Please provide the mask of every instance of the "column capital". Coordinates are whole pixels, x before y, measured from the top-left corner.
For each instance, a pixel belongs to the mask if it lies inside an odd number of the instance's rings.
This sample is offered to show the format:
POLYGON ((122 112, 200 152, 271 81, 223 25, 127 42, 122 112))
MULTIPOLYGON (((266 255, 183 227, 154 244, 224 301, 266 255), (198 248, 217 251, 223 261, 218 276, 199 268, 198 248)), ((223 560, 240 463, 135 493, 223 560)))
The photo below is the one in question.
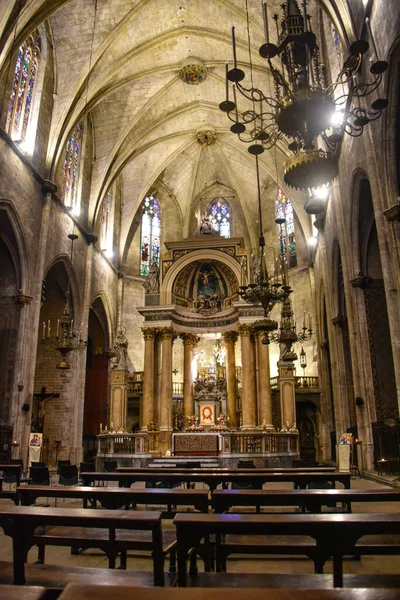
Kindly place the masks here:
POLYGON ((239 332, 241 337, 248 337, 253 334, 254 331, 252 325, 248 324, 240 324, 238 328, 239 332))
POLYGON ((235 344, 237 342, 239 335, 237 331, 227 331, 229 332, 224 332, 222 335, 223 341, 224 339, 225 344, 229 344, 231 343, 235 344))
POLYGON ((141 328, 142 334, 145 340, 153 340, 156 334, 156 330, 153 328, 141 328))
POLYGON ((180 336, 183 341, 184 345, 197 345, 200 341, 200 337, 195 334, 189 333, 182 333, 184 334, 180 334, 180 336))
POLYGON ((174 331, 172 327, 163 327, 158 330, 160 335, 161 335, 162 340, 169 339, 173 339, 174 335, 175 335, 174 331))

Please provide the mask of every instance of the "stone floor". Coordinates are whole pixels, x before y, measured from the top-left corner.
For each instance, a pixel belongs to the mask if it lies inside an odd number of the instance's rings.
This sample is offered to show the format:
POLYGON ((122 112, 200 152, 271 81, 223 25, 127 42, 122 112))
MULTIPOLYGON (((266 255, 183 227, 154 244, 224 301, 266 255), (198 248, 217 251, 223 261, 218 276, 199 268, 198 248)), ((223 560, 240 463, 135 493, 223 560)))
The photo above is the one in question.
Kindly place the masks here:
MULTIPOLYGON (((310 559, 298 557, 255 557, 244 556, 228 559, 227 570, 233 573, 279 573, 284 574, 313 573, 313 563, 310 559)), ((50 546, 46 548, 46 564, 102 568, 107 568, 108 562, 104 554, 97 550, 87 550, 76 556, 71 554, 68 548, 50 546)), ((365 557, 360 560, 346 559, 344 565, 344 572, 348 574, 395 574, 400 573, 400 556, 380 556, 375 557, 365 557)), ((389 503, 352 503, 353 512, 361 513, 384 512, 391 513, 399 511, 399 502, 389 503)), ((135 571, 152 571, 152 562, 148 554, 131 552, 128 559, 128 569, 135 571)), ((12 547, 11 539, 0 530, 0 561, 11 561, 12 547)), ((365 479, 357 478, 352 481, 352 488, 359 489, 367 489, 383 487, 382 483, 365 479)), ((66 501, 58 500, 58 507, 69 506, 81 507, 81 501, 66 501)), ((292 487, 290 483, 266 484, 266 487, 283 489, 292 487)), ((28 562, 35 562, 37 558, 37 548, 32 548, 29 553, 28 562)), ((331 561, 325 565, 325 573, 332 573, 331 561)), ((4 506, 12 501, 6 500, 0 500, 0 506, 4 506)), ((167 521, 166 527, 173 528, 172 522, 167 521)), ((45 505, 45 499, 41 500, 37 503, 45 505)), ((203 569, 202 564, 199 560, 199 570, 203 569)), ((50 499, 51 505, 54 506, 54 500, 50 499)), ((149 506, 149 510, 158 507, 149 506)), ((278 507, 276 511, 282 511, 278 507)))

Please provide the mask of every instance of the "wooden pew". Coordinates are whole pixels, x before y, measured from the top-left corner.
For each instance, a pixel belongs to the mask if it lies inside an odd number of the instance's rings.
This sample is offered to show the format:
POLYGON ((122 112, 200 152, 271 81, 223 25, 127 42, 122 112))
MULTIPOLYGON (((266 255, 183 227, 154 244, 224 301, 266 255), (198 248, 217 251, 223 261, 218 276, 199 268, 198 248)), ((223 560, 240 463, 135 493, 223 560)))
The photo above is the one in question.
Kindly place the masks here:
POLYGON ((172 516, 171 506, 190 506, 201 512, 208 512, 208 490, 198 490, 151 488, 142 489, 132 488, 102 488, 86 486, 20 486, 17 490, 22 505, 27 506, 34 504, 35 500, 40 497, 53 498, 65 498, 82 499, 86 509, 89 501, 99 502, 103 508, 116 509, 133 504, 146 504, 166 505, 167 511, 162 513, 163 518, 172 516))
MULTIPOLYGON (((248 536, 257 535, 271 536, 275 535, 308 536, 316 540, 314 562, 322 567, 328 558, 333 557, 333 587, 343 587, 343 556, 354 554, 357 540, 365 535, 400 534, 400 514, 342 514, 338 515, 328 514, 265 514, 261 515, 251 514, 181 514, 175 515, 174 522, 177 528, 178 586, 187 586, 186 567, 187 556, 190 549, 196 547, 204 537, 217 534, 217 568, 221 565, 220 550, 219 537, 227 534, 248 536)), ((400 543, 396 550, 400 555, 400 543)))
MULTIPOLYGON (((398 590, 366 589, 311 590, 287 589, 265 589, 262 594, 269 600, 326 600, 398 600, 398 590)), ((239 589, 212 589, 193 589, 189 591, 192 600, 242 600, 260 600, 260 590, 243 588, 239 589)), ((61 595, 58 600, 110 600, 110 587, 70 584, 61 595)), ((172 588, 156 589, 142 589, 135 589, 135 600, 186 600, 188 591, 183 589, 172 588)), ((112 600, 132 600, 132 587, 112 587, 112 600)))
POLYGON ((226 490, 214 490, 212 497, 212 506, 217 514, 227 512, 234 507, 240 506, 253 507, 259 512, 261 507, 272 506, 300 506, 314 513, 320 513, 323 505, 341 503, 351 513, 351 502, 387 502, 400 500, 400 489, 386 488, 388 489, 359 489, 355 490, 343 489, 327 490, 329 489, 311 490, 226 490))
MULTIPOLYGON (((329 473, 337 471, 335 466, 325 466, 323 467, 314 467, 300 468, 296 467, 274 468, 254 468, 248 469, 252 473, 305 473, 329 473)), ((118 467, 116 472, 125 473, 142 473, 149 472, 154 473, 155 471, 166 472, 178 472, 187 473, 189 468, 171 467, 161 467, 157 465, 156 466, 140 467, 118 467)), ((203 467, 199 468, 193 469, 202 473, 232 473, 243 472, 243 469, 237 468, 232 468, 203 467)))
POLYGON ((106 529, 109 533, 109 540, 101 546, 110 554, 115 555, 126 549, 126 545, 116 537, 116 530, 135 530, 151 532, 151 543, 146 546, 152 551, 153 559, 154 585, 164 585, 164 555, 162 543, 161 518, 161 511, 121 511, 47 508, 14 506, 0 509, 0 524, 3 528, 5 534, 11 537, 13 541, 13 559, 14 583, 20 585, 25 583, 25 562, 27 550, 34 544, 35 529, 41 526, 91 528, 106 529))
POLYGON ((206 473, 199 471, 188 472, 179 473, 174 472, 166 473, 162 471, 141 473, 124 473, 82 472, 80 476, 85 487, 97 481, 117 481, 120 487, 129 487, 136 482, 147 482, 155 484, 159 482, 166 487, 180 482, 201 483, 207 484, 212 492, 221 484, 226 484, 245 481, 260 490, 265 483, 292 482, 296 488, 305 489, 311 482, 323 485, 329 482, 334 485, 339 481, 346 489, 350 489, 351 472, 337 472, 317 473, 313 472, 267 473, 254 473, 250 470, 239 471, 234 473, 206 473))
MULTIPOLYGON (((23 595, 24 600, 47 600, 50 596, 48 592, 44 587, 31 586, 24 588, 23 595)), ((17 587, 9 585, 0 585, 0 596, 1 600, 21 600, 21 589, 17 587)))

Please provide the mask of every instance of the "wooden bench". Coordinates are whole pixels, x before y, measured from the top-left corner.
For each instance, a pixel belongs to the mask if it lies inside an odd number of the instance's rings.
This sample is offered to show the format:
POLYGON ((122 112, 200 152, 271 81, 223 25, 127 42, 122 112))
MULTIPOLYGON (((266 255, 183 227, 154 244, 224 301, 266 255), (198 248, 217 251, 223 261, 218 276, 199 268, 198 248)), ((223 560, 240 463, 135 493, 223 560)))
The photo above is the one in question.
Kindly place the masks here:
MULTIPOLYGON (((27 552, 34 543, 36 527, 59 527, 98 528, 108 530, 109 536, 107 540, 101 540, 101 546, 108 555, 115 557, 118 553, 127 549, 126 543, 117 536, 117 530, 135 530, 151 532, 151 543, 142 543, 141 548, 152 550, 153 559, 154 585, 164 585, 164 553, 162 543, 161 518, 161 511, 124 511, 45 508, 16 506, 0 509, 0 523, 6 535, 10 536, 13 541, 13 556, 14 584, 25 584, 25 561, 27 552)), ((75 541, 71 539, 69 545, 75 541)))
POLYGON ((40 497, 53 498, 64 498, 83 499, 84 508, 88 507, 88 502, 99 502, 103 508, 116 509, 123 507, 128 508, 131 504, 136 505, 140 504, 149 505, 165 505, 167 510, 162 513, 163 518, 173 516, 176 511, 172 512, 172 506, 189 506, 201 512, 208 512, 208 490, 198 490, 151 488, 142 489, 130 488, 99 488, 87 486, 20 486, 17 490, 22 505, 27 506, 34 504, 35 500, 40 497))
MULTIPOLYGON (((343 555, 355 555, 355 547, 358 540, 365 535, 400 534, 400 514, 343 514, 339 515, 325 514, 265 514, 261 515, 251 514, 184 514, 180 513, 173 519, 177 529, 178 581, 179 586, 185 586, 187 582, 186 571, 186 562, 189 550, 197 546, 202 539, 212 535, 217 535, 216 553, 218 570, 222 567, 220 537, 229 534, 251 536, 255 535, 274 536, 308 536, 316 540, 313 558, 319 572, 328 558, 333 557, 333 586, 343 587, 343 555)), ((400 554, 400 542, 396 547, 396 553, 400 554)))
POLYGON ((168 473, 161 471, 141 473, 124 473, 114 472, 110 473, 96 472, 82 472, 80 476, 85 487, 97 481, 110 481, 117 482, 120 487, 129 487, 134 483, 139 482, 160 483, 165 487, 180 483, 205 483, 212 492, 221 484, 227 484, 237 482, 241 484, 245 482, 260 490, 265 483, 292 482, 296 488, 305 489, 311 483, 322 485, 329 483, 335 486, 336 482, 341 483, 346 489, 350 489, 351 472, 337 472, 317 473, 313 472, 267 473, 254 473, 250 470, 240 471, 232 473, 204 473, 200 471, 189 472, 185 470, 181 473, 172 472, 168 473))
MULTIPOLYGON (((24 600, 47 600, 50 596, 50 592, 43 587, 25 587, 23 592, 23 596, 24 600)), ((10 585, 0 585, 0 596, 1 600, 21 600, 21 589, 17 587, 10 585)))
MULTIPOLYGON (((329 473, 337 471, 335 466, 325 466, 323 467, 315 467, 299 468, 295 467, 275 468, 254 468, 248 469, 252 473, 305 473, 329 473)), ((184 468, 178 467, 162 467, 158 465, 143 467, 118 467, 116 472, 125 473, 143 473, 150 472, 154 473, 156 469, 163 472, 178 472, 187 473, 189 467, 184 468)), ((244 470, 240 468, 199 467, 201 468, 191 469, 203 473, 240 473, 244 470)))
POLYGON ((274 490, 215 490, 212 496, 212 505, 216 513, 222 513, 239 506, 253 507, 259 512, 262 507, 270 506, 279 507, 301 507, 305 510, 315 513, 321 512, 323 506, 340 503, 351 513, 351 502, 387 502, 400 500, 400 489, 389 489, 372 489, 368 490, 362 489, 352 490, 346 489, 322 490, 274 490))
MULTIPOLYGON (((269 600, 326 600, 398 600, 398 590, 367 590, 363 589, 355 590, 348 589, 344 590, 327 590, 323 589, 311 590, 291 589, 290 591, 277 589, 265 589, 262 594, 269 600)), ((253 589, 230 589, 207 590, 195 589, 190 590, 191 600, 204 600, 205 596, 209 600, 260 600, 260 591, 253 589)), ((110 600, 110 590, 108 586, 103 587, 97 586, 71 584, 61 595, 59 600, 110 600)), ((146 589, 134 590, 138 600, 187 600, 187 590, 171 588, 162 589, 146 589)), ((132 589, 128 587, 112 587, 112 600, 130 600, 132 596, 132 589)))

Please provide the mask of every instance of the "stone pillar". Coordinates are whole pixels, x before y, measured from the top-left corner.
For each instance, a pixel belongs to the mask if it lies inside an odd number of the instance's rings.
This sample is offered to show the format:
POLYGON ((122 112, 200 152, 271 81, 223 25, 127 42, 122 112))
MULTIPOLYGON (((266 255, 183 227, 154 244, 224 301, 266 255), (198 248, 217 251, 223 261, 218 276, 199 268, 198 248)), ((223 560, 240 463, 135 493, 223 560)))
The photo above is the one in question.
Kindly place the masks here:
POLYGON ((239 325, 239 331, 241 338, 242 372, 242 395, 241 399, 242 409, 242 424, 241 429, 254 429, 256 422, 256 411, 254 391, 255 387, 255 383, 254 379, 255 375, 255 370, 251 360, 252 352, 252 342, 251 337, 252 331, 252 327, 246 324, 239 325))
POLYGON ((198 339, 196 335, 188 333, 181 336, 183 340, 184 348, 183 396, 183 408, 184 416, 187 417, 194 415, 194 400, 193 377, 192 372, 193 350, 198 341, 198 339))
POLYGON ((112 370, 111 375, 110 404, 110 428, 121 432, 126 430, 127 403, 128 393, 128 381, 127 377, 128 373, 126 370, 112 370))
POLYGON ((270 382, 270 372, 269 349, 269 344, 263 344, 264 335, 261 331, 257 336, 258 354, 258 371, 259 391, 258 404, 259 424, 269 430, 273 430, 274 428, 272 422, 272 398, 270 382))
POLYGON ((236 408, 237 385, 236 376, 235 351, 235 344, 238 339, 238 333, 235 331, 230 331, 223 334, 226 351, 226 378, 227 400, 227 412, 230 418, 229 426, 236 429, 238 426, 236 408))
POLYGON ((160 431, 170 431, 172 427, 171 419, 172 421, 172 354, 173 332, 172 327, 166 327, 161 329, 162 359, 161 384, 160 418, 160 431))
POLYGON ((154 410, 153 415, 153 421, 159 425, 160 421, 160 413, 161 391, 161 370, 162 366, 161 359, 161 334, 158 328, 155 332, 154 351, 154 385, 153 406, 154 410))
POLYGON ((281 431, 293 430, 297 430, 296 423, 296 411, 295 388, 295 365, 290 361, 278 361, 279 379, 280 402, 281 410, 281 431))
POLYGON ((142 328, 143 337, 145 341, 144 358, 143 389, 142 403, 140 413, 140 427, 142 431, 147 431, 147 426, 153 419, 154 397, 154 349, 155 333, 154 329, 148 328, 142 328))

